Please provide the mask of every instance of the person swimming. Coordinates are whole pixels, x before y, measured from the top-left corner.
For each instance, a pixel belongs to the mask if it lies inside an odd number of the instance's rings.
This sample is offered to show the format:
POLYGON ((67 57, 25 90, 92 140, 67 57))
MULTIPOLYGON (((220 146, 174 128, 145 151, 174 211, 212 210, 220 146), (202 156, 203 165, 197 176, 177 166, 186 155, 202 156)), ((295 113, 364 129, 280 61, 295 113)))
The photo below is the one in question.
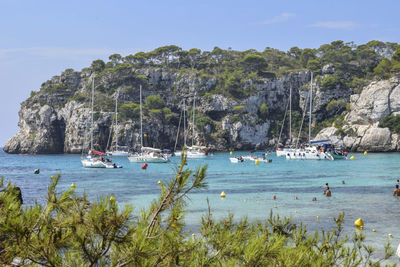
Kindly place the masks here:
POLYGON ((400 196, 400 192, 399 185, 397 184, 393 193, 393 196, 400 196))
POLYGON ((325 194, 327 197, 331 197, 331 192, 329 188, 328 186, 325 192, 325 194))

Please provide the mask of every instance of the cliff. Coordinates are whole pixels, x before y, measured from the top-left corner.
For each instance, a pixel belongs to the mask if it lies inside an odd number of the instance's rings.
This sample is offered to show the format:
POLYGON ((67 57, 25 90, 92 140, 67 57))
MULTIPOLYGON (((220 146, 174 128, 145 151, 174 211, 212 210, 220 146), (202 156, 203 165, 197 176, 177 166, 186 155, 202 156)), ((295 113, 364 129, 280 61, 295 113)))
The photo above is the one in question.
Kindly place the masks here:
POLYGON ((211 52, 194 49, 187 51, 175 46, 162 47, 148 53, 141 52, 123 58, 117 54, 110 56, 110 63, 95 59, 91 66, 79 72, 69 69, 43 83, 39 91, 32 92, 30 97, 22 103, 19 113, 19 132, 7 141, 3 149, 8 153, 79 153, 88 148, 90 112, 90 92, 93 80, 95 88, 94 141, 96 149, 104 151, 112 141, 111 135, 118 133, 120 145, 139 148, 139 86, 143 86, 144 134, 144 145, 173 149, 178 135, 178 148, 183 146, 182 112, 185 101, 187 108, 187 132, 188 144, 206 145, 214 150, 223 151, 234 149, 262 149, 276 146, 278 142, 286 145, 289 139, 287 115, 280 140, 278 138, 288 105, 290 89, 292 90, 293 138, 302 142, 307 140, 308 102, 311 74, 305 67, 314 69, 312 119, 315 125, 312 134, 314 138, 329 138, 343 145, 347 151, 400 151, 398 134, 400 129, 382 122, 391 119, 397 119, 396 115, 400 113, 400 96, 399 77, 395 75, 400 57, 400 48, 387 43, 385 53, 393 56, 391 61, 382 55, 372 42, 354 48, 338 40, 317 50, 293 48, 287 53, 266 47, 262 53, 252 50, 241 52, 216 48, 211 52), (118 130, 113 126, 115 101, 118 100, 118 130), (196 113, 194 126, 192 119, 192 104, 196 95, 196 113), (383 63, 393 65, 392 70, 386 70, 383 63), (306 122, 297 137, 303 117, 306 122))

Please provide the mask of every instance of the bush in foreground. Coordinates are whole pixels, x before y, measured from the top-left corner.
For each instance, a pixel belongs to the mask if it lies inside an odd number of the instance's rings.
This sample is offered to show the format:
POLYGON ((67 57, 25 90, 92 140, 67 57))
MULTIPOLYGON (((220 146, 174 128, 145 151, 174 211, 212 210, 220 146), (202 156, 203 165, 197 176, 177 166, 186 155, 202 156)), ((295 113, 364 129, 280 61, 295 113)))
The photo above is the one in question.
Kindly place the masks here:
POLYGON ((385 248, 385 258, 374 262, 370 259, 374 249, 364 244, 364 235, 356 233, 351 240, 342 234, 343 213, 335 218, 336 228, 332 231, 324 231, 310 234, 303 225, 295 225, 289 219, 270 214, 269 218, 264 222, 249 222, 246 218, 234 223, 233 214, 218 222, 213 218, 210 207, 201 220, 201 226, 197 235, 185 231, 184 219, 186 198, 191 191, 206 188, 206 166, 193 171, 184 167, 187 159, 183 157, 180 166, 176 168, 176 176, 167 184, 161 183, 161 191, 158 199, 153 202, 147 210, 142 210, 139 216, 132 216, 132 207, 128 206, 121 210, 113 197, 104 197, 92 203, 88 202, 86 194, 78 197, 73 188, 64 192, 57 192, 57 185, 61 176, 53 177, 48 189, 47 202, 44 206, 37 205, 21 208, 14 186, 9 183, 0 195, 0 263, 9 264, 17 256, 24 265, 61 266, 356 266, 361 265, 380 266, 380 262, 392 256, 394 252, 388 244, 385 248))

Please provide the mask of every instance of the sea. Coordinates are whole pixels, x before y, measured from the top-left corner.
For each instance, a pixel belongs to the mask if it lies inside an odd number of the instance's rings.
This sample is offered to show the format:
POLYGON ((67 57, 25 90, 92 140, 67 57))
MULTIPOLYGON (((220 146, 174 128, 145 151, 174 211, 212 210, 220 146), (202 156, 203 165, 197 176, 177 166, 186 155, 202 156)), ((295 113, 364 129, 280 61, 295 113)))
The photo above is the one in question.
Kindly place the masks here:
MULTIPOLYGON (((281 217, 290 217, 294 223, 303 223, 311 233, 316 230, 332 230, 335 226, 334 220, 341 212, 345 212, 344 233, 352 236, 355 231, 354 221, 361 217, 365 225, 362 231, 366 236, 366 243, 377 248, 377 257, 383 256, 383 246, 389 241, 395 250, 400 242, 400 199, 392 196, 396 181, 400 176, 400 153, 352 153, 353 160, 318 161, 288 160, 271 155, 267 156, 273 161, 269 163, 249 161, 239 163, 231 163, 229 157, 249 155, 248 151, 232 152, 216 153, 205 159, 189 159, 186 167, 194 170, 207 164, 207 189, 192 192, 188 195, 185 219, 188 231, 198 232, 201 222, 201 218, 208 211, 207 198, 210 205, 212 216, 216 219, 222 219, 232 213, 237 221, 245 217, 254 222, 268 219, 271 211, 281 217), (332 192, 332 197, 325 197, 323 194, 327 182, 332 192), (220 197, 222 190, 226 195, 225 199, 220 197), (315 196, 318 201, 311 201, 315 196)), ((80 155, 16 155, 6 154, 0 148, 0 174, 6 182, 10 181, 21 188, 25 205, 33 205, 36 201, 43 204, 52 176, 61 174, 58 190, 66 190, 74 182, 78 194, 87 193, 92 202, 103 196, 114 196, 122 208, 126 203, 134 206, 133 215, 139 215, 140 211, 147 208, 160 192, 159 180, 167 183, 173 177, 181 157, 172 157, 170 163, 164 164, 150 163, 145 171, 139 163, 130 163, 126 157, 114 157, 114 162, 124 167, 119 169, 93 169, 83 168, 80 161, 80 155), (34 169, 40 169, 40 174, 34 174, 34 169)), ((398 258, 394 256, 389 262, 398 262, 398 258)))

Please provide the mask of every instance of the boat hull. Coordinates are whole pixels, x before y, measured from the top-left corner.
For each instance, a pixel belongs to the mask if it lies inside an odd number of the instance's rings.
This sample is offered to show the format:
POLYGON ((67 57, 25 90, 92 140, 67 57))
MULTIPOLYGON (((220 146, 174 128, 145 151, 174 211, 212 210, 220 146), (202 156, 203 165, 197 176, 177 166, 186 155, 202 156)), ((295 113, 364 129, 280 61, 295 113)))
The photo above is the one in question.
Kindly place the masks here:
POLYGON ((108 155, 122 157, 127 157, 129 154, 129 152, 125 151, 113 151, 109 152, 106 152, 108 155))
POLYGON ((128 159, 130 162, 135 163, 168 163, 169 161, 169 159, 168 158, 154 157, 134 156, 129 156, 128 159))
POLYGON ((87 159, 83 159, 81 160, 83 167, 88 168, 107 168, 107 164, 105 162, 94 160, 87 159))
POLYGON ((286 159, 289 160, 334 160, 333 156, 329 153, 323 152, 313 152, 297 150, 298 151, 287 152, 286 155, 286 159))

